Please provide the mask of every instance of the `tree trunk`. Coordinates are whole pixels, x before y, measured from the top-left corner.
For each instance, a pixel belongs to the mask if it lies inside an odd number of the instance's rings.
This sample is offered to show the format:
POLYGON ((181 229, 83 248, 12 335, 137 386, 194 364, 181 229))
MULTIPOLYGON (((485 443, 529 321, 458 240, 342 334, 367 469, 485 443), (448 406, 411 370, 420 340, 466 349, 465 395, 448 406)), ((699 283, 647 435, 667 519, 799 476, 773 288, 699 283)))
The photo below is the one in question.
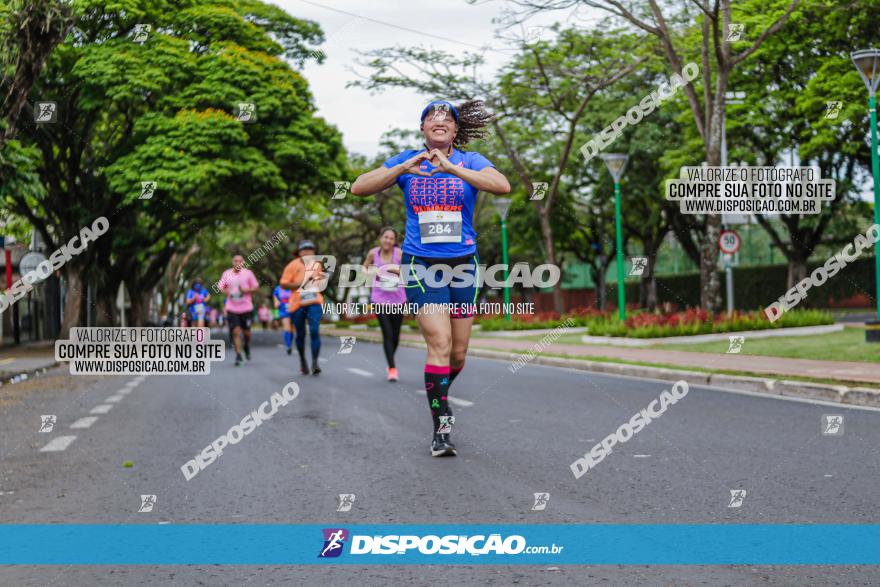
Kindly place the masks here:
MULTIPOLYGON (((707 215, 704 237, 701 244, 700 270, 701 282, 701 308, 714 313, 721 306, 720 283, 717 270, 718 248, 718 241, 720 234, 721 217, 717 215, 707 215)), ((708 131, 709 135, 706 157, 708 166, 713 167, 720 165, 721 153, 721 116, 724 108, 723 103, 717 104, 713 111, 708 131)), ((719 79, 716 88, 722 92, 726 89, 726 80, 719 79)))
POLYGON ((657 306, 657 287, 656 276, 654 270, 654 264, 656 260, 656 251, 652 253, 648 253, 648 258, 647 267, 641 277, 640 284, 640 305, 650 311, 654 311, 657 306))
POLYGON ((807 276, 807 259, 801 256, 791 256, 788 260, 787 287, 789 288, 793 287, 807 276))
POLYGON ((598 299, 598 309, 605 311, 607 298, 605 274, 606 265, 604 256, 599 256, 599 269, 595 270, 594 281, 597 287, 598 299))
MULTIPOLYGON (((541 209, 540 214, 540 220, 541 230, 547 253, 547 262, 552 265, 556 265, 555 251, 553 243, 552 231, 549 219, 549 215, 545 210, 541 209)), ((561 315, 565 312, 561 288, 561 280, 554 285, 553 290, 554 310, 561 315)))
POLYGON ((139 288, 134 287, 129 291, 131 308, 130 309, 131 325, 136 327, 145 326, 149 319, 150 300, 151 292, 143 290, 139 288))
POLYGON ((647 267, 641 277, 640 299, 642 306, 651 311, 655 310, 657 306, 657 283, 655 269, 659 249, 662 244, 664 234, 645 244, 645 254, 647 258, 647 267))
POLYGON ((69 339, 70 333, 70 329, 84 323, 85 319, 84 311, 85 301, 85 283, 82 269, 68 264, 65 268, 64 273, 66 284, 66 297, 64 305, 64 315, 59 336, 60 339, 69 339))
POLYGON ((701 306, 705 311, 716 312, 721 303, 720 292, 720 282, 716 268, 717 264, 718 250, 717 240, 720 234, 720 218, 716 215, 712 215, 707 218, 705 237, 701 246, 701 263, 700 267, 701 285, 701 306))
MULTIPOLYGON (((701 306, 705 311, 716 312, 721 306, 721 284, 717 273, 718 243, 720 233, 721 217, 717 215, 707 215, 704 236, 701 246, 700 271, 701 277, 701 306)), ((722 118, 725 112, 725 94, 728 83, 729 70, 722 69, 717 72, 712 111, 707 130, 706 151, 706 162, 709 167, 721 166, 722 118)))
POLYGON ((102 288, 96 298, 95 326, 104 327, 118 326, 117 314, 115 305, 116 295, 106 292, 102 288))

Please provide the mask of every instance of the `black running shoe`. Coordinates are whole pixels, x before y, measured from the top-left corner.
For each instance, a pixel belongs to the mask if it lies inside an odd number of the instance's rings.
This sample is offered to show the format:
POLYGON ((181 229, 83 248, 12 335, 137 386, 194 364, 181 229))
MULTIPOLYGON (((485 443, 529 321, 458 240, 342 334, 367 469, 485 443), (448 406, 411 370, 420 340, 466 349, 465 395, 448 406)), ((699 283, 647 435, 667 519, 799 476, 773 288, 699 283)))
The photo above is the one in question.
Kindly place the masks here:
POLYGON ((301 360, 301 364, 300 371, 301 374, 308 375, 310 374, 310 370, 308 364, 305 360, 301 360))
POLYGON ((244 347, 245 358, 249 361, 251 360, 250 348, 247 346, 244 347))
POLYGON ((431 450, 431 455, 434 457, 449 456, 456 456, 456 450, 454 444, 451 443, 449 434, 441 434, 435 433, 432 443, 431 450))
POLYGON ((236 357, 235 361, 235 365, 236 367, 241 366, 241 365, 243 361, 241 354, 237 354, 236 357))
POLYGON ((288 355, 291 355, 292 353, 292 347, 287 347, 287 349, 286 351, 288 355))
POLYGON ((322 371, 318 364, 315 364, 312 370, 312 374, 315 375, 317 375, 321 373, 322 371))
POLYGON ((431 453, 433 457, 444 456, 455 456, 457 453, 454 445, 450 440, 450 433, 455 419, 450 415, 439 416, 440 423, 434 435, 432 443, 431 453))

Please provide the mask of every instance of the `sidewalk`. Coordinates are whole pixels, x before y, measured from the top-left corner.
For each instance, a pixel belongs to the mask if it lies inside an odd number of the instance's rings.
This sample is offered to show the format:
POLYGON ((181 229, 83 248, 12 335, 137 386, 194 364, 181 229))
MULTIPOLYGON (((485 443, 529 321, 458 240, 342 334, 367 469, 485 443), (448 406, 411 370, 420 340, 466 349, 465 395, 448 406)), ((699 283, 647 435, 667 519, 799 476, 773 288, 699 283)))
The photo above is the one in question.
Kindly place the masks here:
POLYGON ((0 347, 0 386, 18 377, 27 376, 40 371, 54 367, 57 363, 54 358, 54 343, 46 343, 42 342, 20 346, 0 347))
MULTIPOLYGON (((613 359, 674 366, 685 369, 699 368, 708 370, 744 372, 777 378, 804 377, 822 380, 838 380, 844 382, 858 382, 880 388, 880 365, 866 362, 826 361, 731 354, 715 354, 668 350, 622 347, 599 345, 550 343, 543 347, 542 354, 566 355, 587 359, 613 359)), ((498 338, 491 339, 471 337, 470 348, 507 351, 513 353, 524 353, 536 346, 538 342, 498 338)), ((381 335, 378 331, 348 330, 333 330, 333 334, 347 334, 381 341, 381 335)), ((424 343, 421 334, 401 333, 401 340, 424 343)))

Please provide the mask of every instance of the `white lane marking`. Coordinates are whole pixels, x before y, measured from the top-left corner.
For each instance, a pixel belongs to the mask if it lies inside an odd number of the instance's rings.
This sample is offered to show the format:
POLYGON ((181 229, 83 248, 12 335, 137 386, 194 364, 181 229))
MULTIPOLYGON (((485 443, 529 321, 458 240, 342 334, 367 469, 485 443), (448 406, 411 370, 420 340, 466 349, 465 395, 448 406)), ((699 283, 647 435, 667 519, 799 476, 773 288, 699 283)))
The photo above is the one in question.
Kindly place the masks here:
POLYGON ((99 405, 93 408, 90 412, 92 414, 106 414, 113 408, 113 404, 102 404, 104 405, 99 405))
POLYGON ((142 382, 137 380, 133 380, 125 384, 126 387, 132 388, 137 386, 142 382))
POLYGON ((355 368, 347 368, 347 371, 366 377, 372 377, 375 376, 371 373, 367 371, 361 369, 355 368))
POLYGON ((824 477, 829 478, 833 477, 833 475, 829 474, 825 474, 824 477))
MULTIPOLYGON (((463 407, 471 407, 475 404, 473 402, 455 397, 449 397, 448 395, 447 400, 451 404, 463 407)), ((415 390, 416 394, 417 393, 424 396, 427 392, 423 389, 415 390)))
POLYGON ((636 454, 632 456, 635 458, 647 458, 651 456, 652 455, 642 454, 636 454))
POLYGON ((122 388, 115 393, 118 395, 127 395, 133 391, 133 388, 122 388))
POLYGON ((40 452, 57 452, 66 450, 71 443, 76 439, 76 436, 58 436, 52 440, 42 448, 41 447, 40 452))
POLYGON ((329 362, 329 360, 325 358, 322 357, 318 359, 320 363, 325 363, 329 362))
POLYGON ((87 416, 79 419, 72 424, 71 424, 70 428, 77 429, 85 429, 90 427, 98 420, 98 416, 87 416))
POLYGON ((119 395, 109 396, 105 401, 107 403, 117 403, 121 401, 124 397, 125 396, 119 395))

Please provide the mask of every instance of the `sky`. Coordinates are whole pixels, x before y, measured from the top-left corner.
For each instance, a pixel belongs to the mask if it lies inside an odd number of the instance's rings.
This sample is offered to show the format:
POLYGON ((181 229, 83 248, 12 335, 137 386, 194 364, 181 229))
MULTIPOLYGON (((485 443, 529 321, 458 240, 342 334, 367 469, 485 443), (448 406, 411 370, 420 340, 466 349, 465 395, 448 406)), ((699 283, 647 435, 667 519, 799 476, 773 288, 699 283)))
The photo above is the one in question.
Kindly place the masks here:
MULTIPOLYGON (((487 61, 481 72, 487 79, 516 53, 509 42, 496 37, 497 24, 492 23, 510 4, 497 0, 469 4, 461 0, 450 0, 441 4, 424 0, 396 0, 377 2, 346 0, 274 0, 275 4, 293 16, 317 22, 324 30, 326 42, 320 47, 327 56, 323 64, 308 63, 303 72, 314 94, 319 115, 338 127, 348 150, 370 156, 377 154, 382 133, 395 128, 417 129, 421 109, 435 96, 424 96, 405 89, 389 89, 375 95, 358 88, 345 88, 346 82, 358 78, 352 69, 356 67, 355 60, 362 51, 397 46, 432 48, 458 54, 466 51, 482 53, 487 61), (405 27, 413 32, 394 27, 405 27)), ((577 11, 554 11, 531 18, 524 26, 506 30, 505 36, 524 36, 527 27, 548 26, 558 21, 567 21, 587 27, 602 13, 581 9, 577 11)))
MULTIPOLYGON (((482 53, 486 61, 479 73, 486 79, 492 79, 494 73, 515 55, 518 46, 509 37, 525 38, 531 27, 548 27, 558 21, 564 25, 591 28, 608 15, 602 10, 580 6, 576 9, 543 12, 512 28, 503 27, 495 21, 516 5, 506 0, 477 0, 473 4, 460 0, 449 0, 442 4, 425 0, 388 0, 369 2, 353 0, 268 0, 295 17, 317 22, 324 31, 326 42, 319 47, 327 55, 323 64, 308 62, 303 72, 315 97, 318 113, 342 132, 344 144, 348 151, 372 157, 377 155, 382 134, 396 128, 417 130, 421 108, 436 96, 424 96, 410 90, 394 88, 373 94, 358 88, 346 88, 346 83, 358 77, 354 69, 366 74, 369 70, 354 63, 361 52, 395 46, 432 48, 456 54, 466 51, 482 53)), ((864 199, 872 199, 870 177, 866 174, 861 192, 864 199)), ((541 38, 548 39, 553 33, 545 28, 541 38)))

